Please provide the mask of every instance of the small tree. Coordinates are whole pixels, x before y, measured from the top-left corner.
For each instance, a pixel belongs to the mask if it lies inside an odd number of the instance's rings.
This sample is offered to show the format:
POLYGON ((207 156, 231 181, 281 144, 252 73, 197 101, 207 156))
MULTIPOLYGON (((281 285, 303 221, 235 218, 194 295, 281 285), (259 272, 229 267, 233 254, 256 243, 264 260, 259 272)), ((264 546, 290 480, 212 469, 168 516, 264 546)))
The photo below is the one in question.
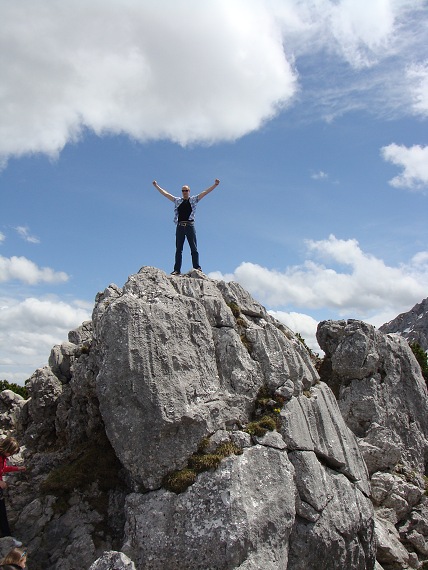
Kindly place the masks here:
POLYGON ((427 354, 420 345, 416 342, 412 342, 410 345, 411 349, 417 360, 421 368, 421 370, 425 380, 428 382, 428 359, 427 354))

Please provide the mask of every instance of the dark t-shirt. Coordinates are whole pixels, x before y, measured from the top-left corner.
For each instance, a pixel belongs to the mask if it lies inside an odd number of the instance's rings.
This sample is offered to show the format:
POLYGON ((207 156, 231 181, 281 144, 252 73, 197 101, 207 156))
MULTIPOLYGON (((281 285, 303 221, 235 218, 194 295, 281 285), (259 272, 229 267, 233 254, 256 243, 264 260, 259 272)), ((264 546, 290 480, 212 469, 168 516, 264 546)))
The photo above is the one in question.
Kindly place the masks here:
POLYGON ((183 201, 178 207, 178 221, 188 221, 190 216, 192 212, 192 207, 189 200, 183 200, 183 201))

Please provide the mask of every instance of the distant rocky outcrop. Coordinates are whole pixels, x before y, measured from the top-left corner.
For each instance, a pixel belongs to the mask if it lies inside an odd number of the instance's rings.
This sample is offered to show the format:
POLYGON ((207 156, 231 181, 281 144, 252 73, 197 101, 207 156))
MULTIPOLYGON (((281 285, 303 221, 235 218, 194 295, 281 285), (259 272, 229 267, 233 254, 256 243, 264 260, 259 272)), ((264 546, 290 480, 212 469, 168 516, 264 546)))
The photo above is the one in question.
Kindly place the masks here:
POLYGON ((325 321, 319 324, 317 334, 318 342, 326 354, 320 371, 321 377, 334 391, 344 420, 356 436, 370 474, 372 497, 376 515, 377 559, 385 570, 396 570, 406 568, 421 568, 428 557, 428 499, 426 495, 426 469, 428 457, 428 400, 426 384, 422 376, 420 367, 409 346, 407 340, 396 334, 384 334, 362 321, 348 320, 344 321, 325 321))
MULTIPOLYGON (((211 280, 197 271, 182 277, 168 276, 157 268, 144 267, 122 287, 111 285, 96 297, 92 320, 69 334, 69 341, 53 348, 48 366, 36 371, 28 382, 29 400, 3 396, 3 405, 9 401, 12 412, 4 412, 3 434, 14 429, 23 446, 23 457, 30 470, 16 475, 7 501, 14 531, 28 546, 32 570, 62 570, 114 568, 145 570, 168 569, 315 570, 372 569, 376 561, 375 522, 368 471, 355 435, 345 423, 331 389, 319 377, 308 350, 293 332, 276 320, 238 284, 211 280)), ((414 448, 424 437, 403 437, 409 448, 403 456, 419 470, 421 461, 414 448)))
POLYGON ((417 304, 409 311, 401 314, 389 322, 379 327, 379 330, 385 333, 396 333, 407 339, 409 343, 417 342, 423 350, 428 351, 428 297, 421 302, 422 303, 417 304))

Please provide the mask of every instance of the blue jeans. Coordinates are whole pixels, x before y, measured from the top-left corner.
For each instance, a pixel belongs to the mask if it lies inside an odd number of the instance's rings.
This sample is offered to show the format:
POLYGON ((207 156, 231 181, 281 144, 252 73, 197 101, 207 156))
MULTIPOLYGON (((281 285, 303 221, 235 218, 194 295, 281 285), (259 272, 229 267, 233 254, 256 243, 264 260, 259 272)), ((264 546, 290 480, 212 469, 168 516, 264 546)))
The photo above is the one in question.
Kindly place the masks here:
POLYGON ((183 246, 186 237, 190 247, 193 267, 193 268, 198 269, 200 268, 199 263, 199 254, 197 250, 197 242, 194 224, 186 223, 186 225, 180 225, 179 221, 176 228, 176 247, 174 271, 181 272, 183 246))

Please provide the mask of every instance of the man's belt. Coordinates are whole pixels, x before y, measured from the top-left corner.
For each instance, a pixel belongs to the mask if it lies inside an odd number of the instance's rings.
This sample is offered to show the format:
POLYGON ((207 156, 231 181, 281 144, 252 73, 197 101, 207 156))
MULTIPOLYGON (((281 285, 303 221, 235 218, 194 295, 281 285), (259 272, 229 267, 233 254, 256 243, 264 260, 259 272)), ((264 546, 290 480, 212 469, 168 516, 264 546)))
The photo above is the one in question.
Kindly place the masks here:
POLYGON ((190 225, 194 225, 194 222, 192 221, 180 221, 179 220, 178 225, 185 226, 190 225))

